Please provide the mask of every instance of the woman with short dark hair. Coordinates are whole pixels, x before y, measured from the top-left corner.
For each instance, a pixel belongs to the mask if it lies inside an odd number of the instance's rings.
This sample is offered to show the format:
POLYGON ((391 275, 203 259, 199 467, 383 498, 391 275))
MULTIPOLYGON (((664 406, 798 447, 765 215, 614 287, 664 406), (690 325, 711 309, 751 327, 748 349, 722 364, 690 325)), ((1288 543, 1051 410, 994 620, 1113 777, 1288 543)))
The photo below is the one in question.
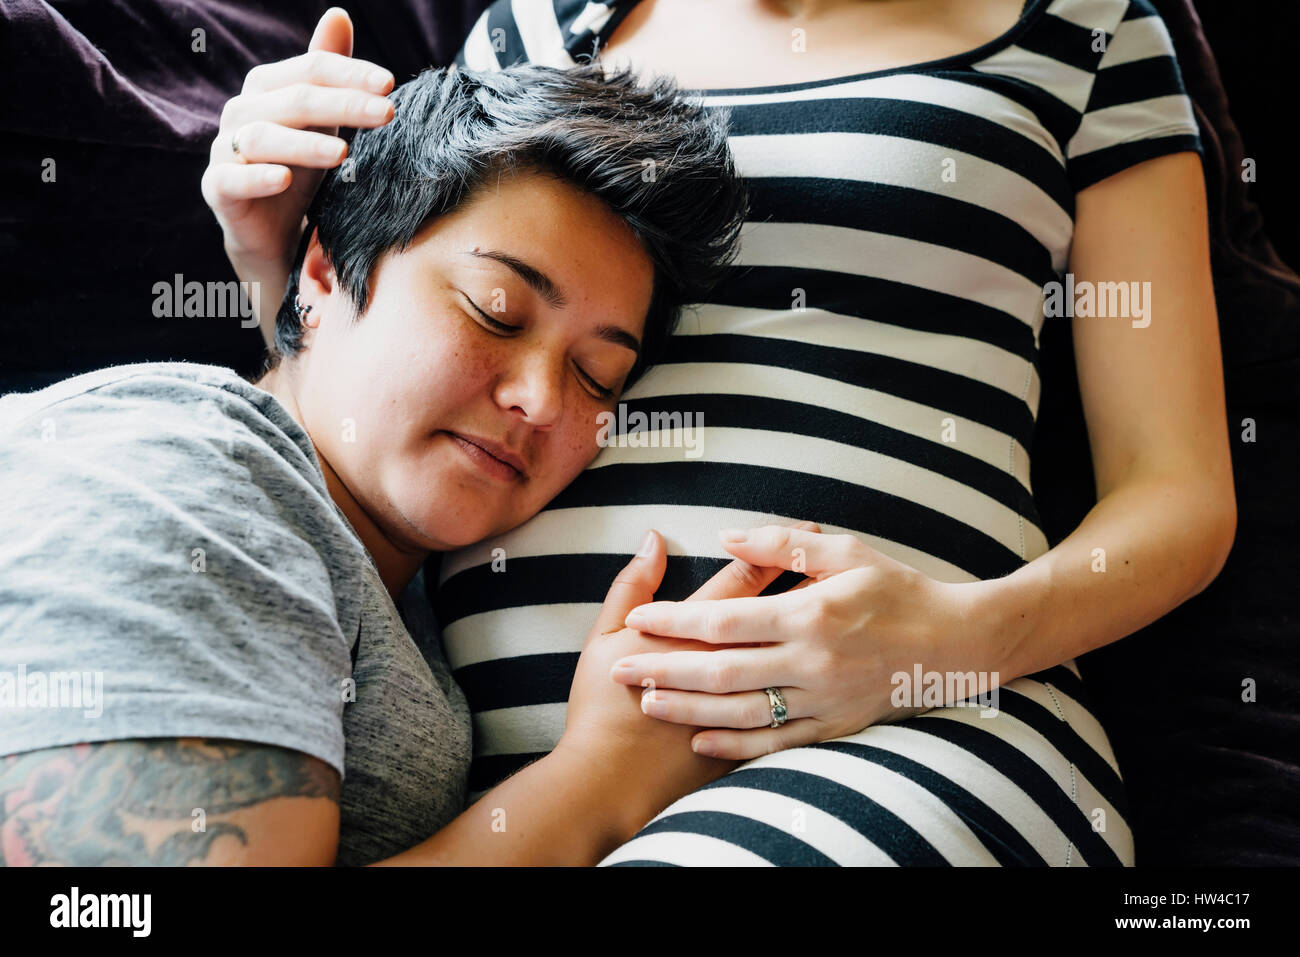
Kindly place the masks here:
MULTIPOLYGON (((730 258, 745 202, 717 122, 663 85, 648 91, 599 71, 520 66, 496 76, 429 70, 392 94, 393 123, 357 136, 352 167, 324 177, 293 272, 293 287, 277 324, 278 362, 253 384, 226 368, 180 362, 113 366, 0 400, 0 864, 140 864, 595 863, 676 797, 726 772, 726 764, 691 753, 688 730, 641 715, 636 693, 607 680, 612 658, 654 645, 620 623, 633 604, 651 599, 664 569, 663 540, 652 532, 620 576, 578 663, 565 739, 546 757, 465 811, 471 717, 433 631, 420 569, 427 556, 514 528, 560 492, 599 451, 591 421, 612 409, 649 336, 665 337, 681 305, 730 258), (662 160, 658 181, 647 188, 630 148, 662 160), (523 309, 532 315, 527 330, 506 323, 523 309)), ((704 587, 701 598, 757 594, 728 575, 704 587)))

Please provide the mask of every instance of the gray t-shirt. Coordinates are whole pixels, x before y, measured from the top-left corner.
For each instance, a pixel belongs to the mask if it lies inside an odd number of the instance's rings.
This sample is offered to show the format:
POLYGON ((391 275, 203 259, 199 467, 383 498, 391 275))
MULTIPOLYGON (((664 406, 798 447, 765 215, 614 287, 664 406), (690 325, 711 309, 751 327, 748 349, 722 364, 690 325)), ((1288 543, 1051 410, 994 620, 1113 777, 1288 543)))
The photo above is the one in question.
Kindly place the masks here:
POLYGON ((318 757, 343 774, 338 864, 363 864, 405 850, 442 828, 464 808, 472 729, 464 696, 450 675, 419 577, 394 604, 356 533, 330 498, 309 436, 274 397, 221 367, 180 363, 118 366, 71 378, 40 391, 0 396, 0 756, 82 742, 158 737, 214 737, 280 746, 318 757))

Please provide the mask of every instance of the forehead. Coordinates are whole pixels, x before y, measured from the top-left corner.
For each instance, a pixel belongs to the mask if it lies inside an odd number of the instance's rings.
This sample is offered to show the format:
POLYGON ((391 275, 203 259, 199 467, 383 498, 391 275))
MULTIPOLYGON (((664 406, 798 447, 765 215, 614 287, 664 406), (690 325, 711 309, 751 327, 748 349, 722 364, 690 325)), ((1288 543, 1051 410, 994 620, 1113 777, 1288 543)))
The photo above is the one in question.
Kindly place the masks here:
POLYGON ((532 172, 521 172, 491 179, 477 189, 459 208, 426 224, 412 244, 412 248, 425 248, 458 267, 489 271, 508 278, 524 279, 499 258, 473 254, 475 250, 501 253, 545 275, 561 295, 541 298, 576 305, 586 302, 626 308, 629 301, 638 304, 640 316, 648 307, 654 279, 654 265, 632 228, 600 199, 557 177, 532 172))

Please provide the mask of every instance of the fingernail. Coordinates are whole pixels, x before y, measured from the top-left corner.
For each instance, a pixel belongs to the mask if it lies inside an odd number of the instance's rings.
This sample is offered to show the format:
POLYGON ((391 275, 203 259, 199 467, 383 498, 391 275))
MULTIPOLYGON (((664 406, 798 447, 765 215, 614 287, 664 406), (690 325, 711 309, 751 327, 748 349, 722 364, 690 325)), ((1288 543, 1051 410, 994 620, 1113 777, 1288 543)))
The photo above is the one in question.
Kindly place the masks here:
POLYGON ((708 739, 694 739, 692 742, 692 750, 699 755, 712 757, 716 754, 716 750, 708 739))
POLYGON ((615 664, 611 669, 611 676, 628 674, 636 670, 635 666, 632 662, 622 661, 615 664))
POLYGON ((386 71, 381 69, 371 70, 367 77, 367 82, 368 86, 378 92, 384 90, 393 79, 392 75, 386 71))
POLYGON ((284 180, 286 171, 281 168, 277 169, 272 169, 265 171, 262 175, 264 183, 268 186, 273 186, 280 185, 284 180))
POLYGON ((654 541, 654 535, 653 530, 647 532, 640 545, 637 553, 638 557, 648 557, 653 553, 654 541))
POLYGON ((746 541, 748 536, 745 531, 737 529, 724 529, 719 533, 722 540, 727 543, 741 543, 746 541))
POLYGON ((332 140, 319 141, 315 146, 315 153, 321 158, 326 160, 335 158, 340 153, 340 144, 332 140))
POLYGON ((377 119, 385 117, 388 114, 389 104, 385 98, 384 100, 370 100, 365 107, 365 113, 369 116, 377 119))
POLYGON ((643 613, 637 610, 633 610, 625 619, 625 627, 632 628, 638 630, 644 630, 644 627, 647 623, 647 618, 643 613))

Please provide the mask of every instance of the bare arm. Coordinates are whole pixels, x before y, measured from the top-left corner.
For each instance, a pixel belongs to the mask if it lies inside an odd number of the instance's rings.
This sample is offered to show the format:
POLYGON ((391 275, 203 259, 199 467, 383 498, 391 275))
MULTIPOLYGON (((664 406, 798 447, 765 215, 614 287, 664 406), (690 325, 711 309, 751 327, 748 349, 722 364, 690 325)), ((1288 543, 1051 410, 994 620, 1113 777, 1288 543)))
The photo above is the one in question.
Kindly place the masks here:
MULTIPOLYGON (((0 864, 10 866, 333 865, 338 845, 340 780, 337 771, 318 759, 288 749, 229 740, 136 739, 46 749, 0 758, 0 864)), ((628 777, 613 775, 559 749, 505 781, 427 842, 385 864, 594 864, 635 832, 657 809, 644 806, 643 796, 667 805, 674 795, 654 799, 648 791, 636 794, 628 777)))
MULTIPOLYGON (((263 864, 333 864, 338 846, 340 781, 336 770, 318 759, 287 749, 238 741, 150 738, 58 747, 0 758, 0 863, 100 865, 263 864)), ((657 721, 641 713, 640 691, 611 681, 609 671, 619 657, 653 648, 699 646, 698 642, 652 638, 621 625, 631 607, 652 599, 666 569, 666 548, 657 533, 613 583, 583 650, 569 698, 564 736, 551 753, 505 780, 433 837, 382 863, 412 865, 594 865, 678 797, 727 773, 735 764, 694 754, 690 743, 694 728, 657 721)), ((693 596, 703 600, 756 594, 775 579, 780 569, 758 569, 736 560, 725 567, 693 596)))
MULTIPOLYGON (((665 779, 646 782, 649 788, 638 788, 620 764, 598 764, 559 748, 505 780, 431 838, 408 851, 378 863, 383 866, 496 865, 591 866, 635 835, 636 831, 679 794, 664 792, 665 779)), ((681 742, 682 752, 689 754, 689 736, 681 742)), ((715 762, 719 774, 728 769, 715 762)), ((701 766, 711 759, 699 758, 701 766)))
POLYGON ((337 846, 339 780, 337 772, 319 760, 291 750, 227 740, 175 739, 138 739, 46 749, 0 758, 0 863, 7 865, 49 865, 333 864, 337 846))
POLYGON ((345 161, 347 144, 337 135, 340 127, 367 128, 387 124, 394 113, 384 96, 395 83, 391 73, 366 61, 351 59, 353 27, 345 11, 333 7, 321 16, 305 55, 252 68, 241 92, 226 103, 202 181, 202 193, 222 229, 225 251, 240 281, 251 284, 253 308, 268 347, 273 343, 276 314, 286 290, 306 212, 325 171, 345 161))
POLYGON ((1015 638, 1003 680, 1044 669, 1137 631, 1204 589, 1221 571, 1235 535, 1236 515, 1217 318, 1211 282, 1204 185, 1196 154, 1181 153, 1146 161, 1079 192, 1070 268, 1078 282, 1150 282, 1149 325, 1136 325, 1128 318, 1074 317, 1073 328, 1080 388, 1089 434, 1099 501, 1069 538, 1009 576, 991 583, 998 595, 984 607, 1002 609, 1002 633, 1015 638))

